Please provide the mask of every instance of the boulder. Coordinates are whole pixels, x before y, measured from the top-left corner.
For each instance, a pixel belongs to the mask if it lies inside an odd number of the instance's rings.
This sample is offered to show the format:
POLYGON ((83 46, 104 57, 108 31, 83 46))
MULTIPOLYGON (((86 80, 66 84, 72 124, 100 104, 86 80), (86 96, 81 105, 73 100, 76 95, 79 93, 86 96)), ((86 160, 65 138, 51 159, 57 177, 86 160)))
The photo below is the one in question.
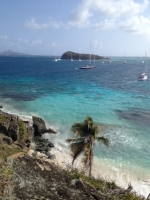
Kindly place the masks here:
POLYGON ((46 126, 45 123, 43 119, 35 116, 32 116, 34 131, 34 135, 37 136, 38 136, 46 132, 47 128, 46 130, 46 126))
POLYGON ((2 140, 3 140, 3 142, 9 145, 13 144, 12 143, 12 139, 10 137, 6 136, 4 136, 2 140))
POLYGON ((50 128, 49 127, 46 131, 46 132, 54 134, 58 133, 57 132, 50 128))
POLYGON ((36 145, 35 150, 41 152, 41 153, 45 153, 51 150, 52 147, 53 149, 54 145, 54 144, 47 139, 42 138, 44 137, 39 137, 37 135, 34 139, 34 141, 36 145))
POLYGON ((33 141, 32 140, 34 136, 34 131, 33 127, 31 127, 29 122, 25 122, 21 120, 18 116, 7 113, 0 110, 0 133, 5 134, 3 135, 7 136, 11 138, 10 142, 8 139, 4 141, 10 143, 11 143, 11 141, 20 146, 23 148, 28 145, 29 147, 29 141, 33 141), (26 142, 27 140, 27 144, 26 146, 26 142))
POLYGON ((2 111, 0 111, 0 132, 6 134, 7 135, 10 124, 11 119, 11 115, 2 111))

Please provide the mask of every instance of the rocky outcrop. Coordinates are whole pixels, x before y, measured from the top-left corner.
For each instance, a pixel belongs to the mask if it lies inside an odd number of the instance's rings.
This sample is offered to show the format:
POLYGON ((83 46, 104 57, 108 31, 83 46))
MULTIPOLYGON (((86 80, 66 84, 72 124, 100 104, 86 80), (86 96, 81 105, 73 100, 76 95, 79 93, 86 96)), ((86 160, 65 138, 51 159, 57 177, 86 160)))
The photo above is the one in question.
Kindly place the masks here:
POLYGON ((0 134, 3 134, 3 137, 1 137, 1 142, 4 144, 10 145, 14 144, 22 148, 22 149, 27 148, 35 149, 33 150, 36 152, 40 152, 46 155, 48 158, 53 159, 54 157, 55 156, 50 153, 51 148, 53 148, 54 144, 47 139, 43 139, 42 134, 46 132, 52 133, 56 133, 53 129, 49 128, 48 130, 43 119, 35 116, 32 117, 33 121, 33 125, 27 121, 25 121, 21 120, 18 116, 14 115, 1 111, 0 112, 0 134))
MULTIPOLYGON (((42 200, 46 199, 53 200, 73 200, 77 199, 84 200, 95 200, 86 190, 83 186, 78 188, 76 185, 76 181, 73 181, 74 179, 67 171, 63 170, 52 162, 48 162, 45 158, 37 158, 31 157, 27 155, 21 155, 17 156, 8 157, 7 162, 9 166, 13 171, 12 182, 13 187, 8 187, 7 193, 4 194, 7 196, 11 196, 12 200, 30 200, 28 199, 37 200, 42 200)), ((91 191, 93 188, 87 185, 87 190, 91 191)))
POLYGON ((37 136, 42 134, 45 133, 47 129, 46 128, 45 121, 41 118, 34 116, 32 116, 34 131, 34 135, 37 136))
POLYGON ((4 112, 0 110, 0 133, 4 134, 6 136, 5 141, 7 141, 8 144, 11 144, 11 141, 14 142, 23 148, 24 147, 25 147, 27 143, 33 139, 34 135, 34 131, 33 127, 31 127, 29 122, 21 120, 18 116, 4 112), (11 138, 11 140, 8 139, 7 137, 11 138))
POLYGON ((40 152, 44 154, 49 158, 52 159, 53 157, 53 156, 50 152, 51 148, 55 147, 54 146, 54 144, 47 139, 45 139, 41 137, 35 137, 34 140, 35 144, 35 148, 33 149, 37 152, 40 152))
POLYGON ((43 133, 48 132, 46 133, 51 133, 56 134, 57 132, 50 128, 46 128, 46 126, 45 121, 41 118, 36 116, 32 116, 34 131, 34 135, 37 136, 41 136, 43 133))

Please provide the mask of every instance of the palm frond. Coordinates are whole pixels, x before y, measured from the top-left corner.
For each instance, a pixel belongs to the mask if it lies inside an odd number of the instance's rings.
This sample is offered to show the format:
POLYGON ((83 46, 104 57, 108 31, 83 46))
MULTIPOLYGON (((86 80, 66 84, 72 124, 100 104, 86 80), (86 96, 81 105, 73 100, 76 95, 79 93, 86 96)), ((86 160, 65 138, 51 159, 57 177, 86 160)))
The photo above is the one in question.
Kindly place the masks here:
POLYGON ((74 123, 76 124, 72 125, 71 130, 77 135, 75 136, 79 136, 83 137, 87 136, 87 131, 88 133, 87 125, 86 127, 84 123, 74 123))
POLYGON ((66 139, 66 142, 71 143, 71 142, 75 142, 79 139, 75 138, 70 138, 66 139))
POLYGON ((109 139, 106 138, 102 136, 103 137, 97 137, 96 140, 103 143, 104 145, 108 147, 109 145, 109 139))
POLYGON ((85 143, 84 141, 80 141, 82 142, 75 143, 71 143, 70 148, 70 149, 72 153, 73 160, 72 161, 72 166, 74 162, 80 154, 84 151, 85 143))
POLYGON ((95 137, 99 134, 100 130, 98 125, 93 122, 92 117, 91 119, 88 115, 85 120, 83 121, 85 122, 80 123, 76 123, 73 125, 72 125, 71 129, 77 136, 84 137, 88 137, 89 135, 93 135, 95 137))

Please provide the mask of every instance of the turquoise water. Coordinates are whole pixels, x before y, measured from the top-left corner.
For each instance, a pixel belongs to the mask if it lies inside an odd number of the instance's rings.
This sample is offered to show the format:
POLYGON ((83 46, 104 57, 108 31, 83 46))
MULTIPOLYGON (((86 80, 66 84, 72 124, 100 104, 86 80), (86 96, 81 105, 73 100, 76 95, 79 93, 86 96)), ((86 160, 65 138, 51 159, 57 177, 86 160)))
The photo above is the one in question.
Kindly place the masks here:
MULTIPOLYGON (((55 143, 64 144, 68 149, 65 139, 74 136, 70 129, 72 124, 76 122, 82 122, 88 114, 94 121, 100 125, 101 129, 101 133, 110 139, 110 147, 107 148, 101 144, 95 143, 95 156, 93 168, 93 173, 108 179, 112 179, 121 185, 126 186, 130 181, 137 191, 144 195, 150 193, 150 158, 149 160, 150 149, 150 80, 143 81, 139 81, 138 77, 145 69, 150 67, 150 62, 148 59, 145 64, 135 58, 128 58, 126 64, 123 64, 122 58, 112 58, 112 63, 96 61, 96 68, 88 70, 82 70, 78 68, 88 62, 86 61, 76 61, 62 60, 55 63, 53 57, 0 57, 0 105, 4 105, 4 110, 31 118, 31 116, 36 115, 41 117, 46 121, 47 125, 52 127, 58 132, 57 136, 51 136, 55 143)), ((150 76, 150 70, 148 69, 148 79, 150 76)))

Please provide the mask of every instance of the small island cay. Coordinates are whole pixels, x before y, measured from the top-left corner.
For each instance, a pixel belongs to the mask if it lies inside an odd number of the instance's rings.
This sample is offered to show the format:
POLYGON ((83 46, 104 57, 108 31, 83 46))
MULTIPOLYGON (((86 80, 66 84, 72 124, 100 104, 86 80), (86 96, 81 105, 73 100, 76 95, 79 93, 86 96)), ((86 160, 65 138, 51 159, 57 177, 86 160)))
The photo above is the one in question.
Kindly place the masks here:
MULTIPOLYGON (((64 53, 63 54, 61 57, 61 59, 66 59, 70 60, 71 59, 75 60, 79 60, 79 54, 80 56, 80 60, 89 60, 90 54, 86 54, 82 53, 83 54, 72 52, 73 51, 68 51, 64 53)), ((91 60, 104 59, 102 60, 106 59, 104 60, 109 60, 109 58, 106 58, 102 56, 91 54, 91 60)))

